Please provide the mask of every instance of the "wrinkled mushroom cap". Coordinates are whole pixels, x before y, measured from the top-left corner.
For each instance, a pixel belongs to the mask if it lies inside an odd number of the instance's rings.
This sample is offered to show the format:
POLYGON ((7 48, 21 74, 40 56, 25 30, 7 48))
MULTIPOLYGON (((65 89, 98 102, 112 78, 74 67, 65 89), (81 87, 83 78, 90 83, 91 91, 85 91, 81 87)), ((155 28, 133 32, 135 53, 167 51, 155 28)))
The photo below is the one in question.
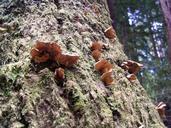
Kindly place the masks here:
POLYGON ((37 41, 35 45, 31 50, 31 53, 30 53, 32 57, 33 60, 37 63, 47 62, 49 60, 55 61, 58 54, 62 53, 61 52, 60 46, 54 42, 55 43, 48 43, 37 41))
POLYGON ((95 41, 97 42, 93 42, 91 46, 91 50, 93 51, 94 50, 99 50, 100 51, 103 47, 103 43, 99 41, 95 41))
POLYGON ((126 76, 129 81, 133 81, 137 79, 136 78, 135 74, 130 74, 126 76))
POLYGON ((48 44, 48 49, 47 50, 50 55, 51 59, 51 60, 55 61, 56 58, 59 53, 60 55, 62 51, 60 47, 57 43, 53 42, 48 44))
POLYGON ((166 116, 165 113, 166 115, 165 110, 166 104, 162 102, 160 102, 157 106, 156 108, 161 118, 166 118, 166 116))
POLYGON ((95 60, 96 61, 98 61, 101 55, 101 51, 97 50, 92 51, 92 54, 91 54, 95 60))
POLYGON ((101 81, 103 81, 105 85, 111 85, 113 81, 113 79, 112 75, 113 77, 112 73, 112 69, 110 69, 110 70, 102 74, 101 79, 101 81))
POLYGON ((108 28, 104 31, 104 34, 107 38, 112 39, 114 39, 116 37, 116 33, 112 26, 108 28))
POLYGON ((103 74, 104 73, 110 70, 111 68, 112 70, 113 65, 111 63, 104 59, 101 60, 96 63, 95 64, 95 69, 103 74))
POLYGON ((55 71, 55 78, 58 80, 63 80, 65 76, 64 75, 64 69, 62 68, 57 68, 55 71))
POLYGON ((58 63, 67 67, 70 67, 77 63, 77 62, 79 58, 80 57, 76 54, 59 54, 57 58, 58 63))
POLYGON ((49 60, 49 54, 46 53, 42 54, 41 53, 38 49, 33 48, 31 51, 32 59, 37 63, 41 63, 45 62, 49 60))
POLYGON ((126 70, 128 70, 128 72, 132 74, 136 74, 140 71, 143 66, 144 65, 137 62, 130 60, 126 60, 128 61, 123 62, 121 65, 122 68, 126 70))

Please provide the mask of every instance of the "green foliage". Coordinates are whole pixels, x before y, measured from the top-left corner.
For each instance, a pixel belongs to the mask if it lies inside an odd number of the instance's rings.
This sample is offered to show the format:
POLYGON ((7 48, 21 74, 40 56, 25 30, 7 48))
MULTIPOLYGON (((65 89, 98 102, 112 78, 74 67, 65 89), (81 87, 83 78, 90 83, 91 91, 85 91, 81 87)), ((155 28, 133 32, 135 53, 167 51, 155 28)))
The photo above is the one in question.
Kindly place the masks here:
POLYGON ((140 62, 144 64, 145 66, 144 70, 139 74, 139 78, 142 84, 145 88, 150 96, 153 98, 159 93, 161 89, 168 87, 171 83, 171 74, 169 65, 167 57, 167 50, 166 33, 164 21, 163 14, 161 10, 159 1, 157 0, 117 0, 115 5, 116 11, 116 19, 113 20, 116 22, 115 27, 119 37, 124 46, 125 52, 129 57, 129 58, 140 62))

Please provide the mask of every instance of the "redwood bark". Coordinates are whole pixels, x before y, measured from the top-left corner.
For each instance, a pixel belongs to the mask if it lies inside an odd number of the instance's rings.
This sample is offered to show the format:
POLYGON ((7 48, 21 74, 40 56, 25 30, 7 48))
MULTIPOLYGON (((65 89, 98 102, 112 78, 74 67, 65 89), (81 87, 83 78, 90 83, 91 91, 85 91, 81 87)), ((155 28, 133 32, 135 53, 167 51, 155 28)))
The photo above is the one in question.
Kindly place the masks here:
POLYGON ((166 25, 167 29, 168 41, 168 54, 170 65, 171 63, 171 1, 169 0, 160 0, 162 10, 165 18, 166 23, 167 27, 166 25))

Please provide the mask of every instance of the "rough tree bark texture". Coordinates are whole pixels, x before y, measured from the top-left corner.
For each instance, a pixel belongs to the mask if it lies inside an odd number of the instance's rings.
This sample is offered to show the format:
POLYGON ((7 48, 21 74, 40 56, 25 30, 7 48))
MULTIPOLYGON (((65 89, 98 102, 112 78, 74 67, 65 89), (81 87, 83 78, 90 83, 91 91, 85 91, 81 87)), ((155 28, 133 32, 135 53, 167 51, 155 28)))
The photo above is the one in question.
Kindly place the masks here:
POLYGON ((171 63, 171 1, 169 0, 160 0, 161 5, 165 19, 167 27, 166 25, 167 28, 168 40, 168 55, 170 63, 171 63))
POLYGON ((121 45, 117 39, 113 42, 104 37, 103 31, 111 25, 109 15, 106 9, 106 1, 101 0, 97 0, 96 3, 91 3, 94 1, 82 0, 9 0, 0 0, 0 27, 8 29, 0 32, 0 62, 1 66, 0 71, 0 128, 86 128, 137 128, 141 127, 148 128, 162 128, 164 127, 154 106, 148 97, 145 91, 137 80, 132 83, 125 77, 125 71, 118 66, 118 63, 128 59, 124 53, 121 45), (30 50, 37 40, 46 41, 56 41, 61 46, 62 50, 76 53, 80 55, 80 59, 77 65, 72 68, 65 70, 66 80, 61 87, 54 79, 53 72, 46 68, 44 68, 39 65, 33 65, 30 60, 30 50), (91 57, 89 47, 92 41, 97 39, 101 40, 107 47, 102 54, 102 58, 108 58, 114 66, 113 70, 115 81, 113 85, 106 87, 100 80, 100 74, 94 70, 95 60, 91 57), (98 13, 92 9, 96 6, 100 12, 98 13))

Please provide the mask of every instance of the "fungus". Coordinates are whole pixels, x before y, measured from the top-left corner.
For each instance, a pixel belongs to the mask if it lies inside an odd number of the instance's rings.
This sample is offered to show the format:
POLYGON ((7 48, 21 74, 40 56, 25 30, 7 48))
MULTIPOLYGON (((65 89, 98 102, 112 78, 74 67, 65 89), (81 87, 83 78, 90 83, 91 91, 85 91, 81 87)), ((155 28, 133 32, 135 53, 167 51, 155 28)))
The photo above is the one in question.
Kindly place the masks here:
POLYGON ((45 53, 42 54, 41 51, 37 50, 39 49, 33 48, 31 51, 31 55, 33 60, 37 63, 41 63, 45 62, 49 60, 49 54, 45 53))
POLYGON ((95 60, 96 61, 98 61, 101 55, 101 52, 99 50, 95 50, 91 52, 93 53, 91 54, 95 60))
POLYGON ((143 66, 144 65, 137 62, 130 60, 126 60, 128 61, 123 62, 121 65, 122 68, 126 70, 128 70, 128 72, 132 74, 136 74, 140 71, 143 66))
POLYGON ((36 45, 31 49, 31 55, 33 60, 37 63, 47 62, 49 60, 55 61, 57 56, 59 56, 57 55, 61 53, 61 51, 60 46, 54 42, 53 43, 49 43, 41 42, 37 41, 36 45))
POLYGON ((91 46, 91 50, 93 51, 94 50, 99 50, 100 51, 103 47, 103 46, 102 42, 98 41, 94 42, 93 42, 91 46))
POLYGON ((112 39, 114 39, 116 37, 116 33, 112 26, 108 28, 104 31, 104 34, 107 38, 112 39))
POLYGON ((59 54, 56 59, 58 62, 58 63, 67 67, 70 67, 77 63, 77 62, 79 58, 80 57, 76 54, 59 54))
POLYGON ((55 61, 56 61, 57 56, 60 54, 61 54, 62 51, 61 50, 59 45, 57 45, 54 41, 53 43, 49 43, 48 46, 48 52, 50 56, 50 60, 55 61))
POLYGON ((129 78, 127 79, 132 82, 132 81, 136 80, 136 76, 134 74, 130 74, 125 77, 129 78))
POLYGON ((63 81, 65 77, 64 74, 64 69, 62 68, 57 68, 55 71, 55 79, 60 80, 58 81, 63 81))
POLYGON ((112 66, 113 67, 111 63, 104 59, 103 59, 99 61, 95 64, 95 69, 101 73, 103 74, 104 73, 110 70, 111 68, 112 70, 112 66))
POLYGON ((121 65, 121 66, 124 70, 128 70, 129 68, 127 64, 127 62, 123 62, 121 65))
POLYGON ((0 33, 6 32, 8 30, 6 28, 0 27, 0 33))
POLYGON ((102 83, 103 81, 105 85, 111 85, 113 81, 112 74, 112 69, 110 69, 110 70, 102 74, 101 79, 102 83))
POLYGON ((166 118, 165 111, 166 104, 162 102, 160 102, 156 107, 156 109, 158 112, 161 118, 166 118))

